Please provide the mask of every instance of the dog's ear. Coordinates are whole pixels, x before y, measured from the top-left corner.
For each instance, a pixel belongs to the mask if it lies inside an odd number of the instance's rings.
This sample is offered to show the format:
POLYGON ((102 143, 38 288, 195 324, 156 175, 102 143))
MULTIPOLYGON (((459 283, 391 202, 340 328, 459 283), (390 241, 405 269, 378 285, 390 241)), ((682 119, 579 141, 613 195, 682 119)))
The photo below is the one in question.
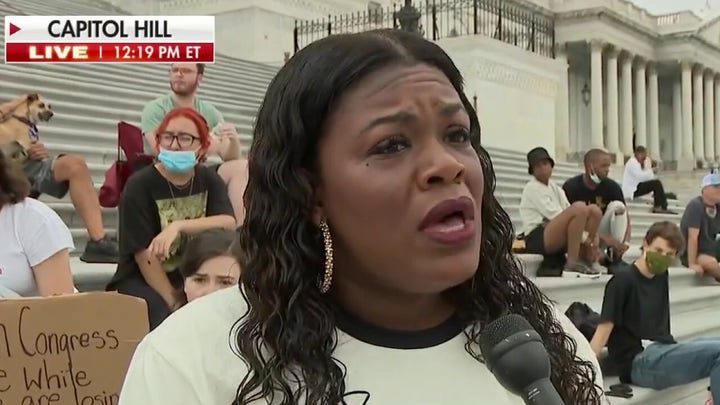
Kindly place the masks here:
POLYGON ((27 99, 29 102, 33 102, 39 100, 39 94, 35 93, 31 93, 33 94, 28 94, 27 99))

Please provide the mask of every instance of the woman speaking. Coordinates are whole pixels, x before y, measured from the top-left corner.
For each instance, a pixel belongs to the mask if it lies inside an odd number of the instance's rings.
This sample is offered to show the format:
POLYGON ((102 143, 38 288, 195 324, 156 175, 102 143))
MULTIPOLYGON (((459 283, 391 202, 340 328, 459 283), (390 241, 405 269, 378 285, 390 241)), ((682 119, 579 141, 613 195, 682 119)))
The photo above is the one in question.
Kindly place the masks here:
POLYGON ((257 405, 270 404, 295 405, 523 404, 498 383, 479 357, 478 341, 484 325, 508 311, 524 316, 541 336, 551 357, 552 383, 566 404, 601 405, 601 381, 588 343, 524 275, 510 254, 513 231, 510 219, 494 197, 495 178, 490 158, 480 144, 480 127, 475 112, 463 92, 461 75, 442 48, 413 34, 396 31, 375 31, 327 37, 302 49, 281 69, 270 85, 258 114, 249 160, 249 181, 245 196, 246 215, 240 242, 247 256, 241 287, 207 295, 175 313, 138 345, 120 397, 120 405, 209 404, 257 405))

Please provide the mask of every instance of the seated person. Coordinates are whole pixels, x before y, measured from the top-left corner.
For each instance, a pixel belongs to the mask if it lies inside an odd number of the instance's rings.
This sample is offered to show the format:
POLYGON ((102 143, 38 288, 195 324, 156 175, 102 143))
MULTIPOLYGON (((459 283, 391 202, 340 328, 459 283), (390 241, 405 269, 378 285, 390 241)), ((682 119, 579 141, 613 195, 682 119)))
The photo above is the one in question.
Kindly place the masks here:
POLYGON ((675 214, 675 212, 668 210, 668 204, 667 197, 662 182, 656 178, 657 168, 648 156, 644 146, 637 146, 634 150, 634 155, 626 162, 622 184, 622 191, 626 200, 630 200, 653 192, 653 213, 668 213, 675 214))
POLYGON ((234 125, 225 123, 222 114, 210 103, 197 97, 197 91, 204 76, 205 64, 199 63, 174 63, 170 69, 170 83, 171 93, 158 98, 147 104, 142 111, 141 128, 145 135, 146 153, 154 154, 156 149, 155 140, 155 133, 160 123, 170 110, 179 107, 192 107, 206 119, 213 134, 208 152, 209 156, 216 154, 224 161, 219 165, 212 166, 226 183, 237 224, 242 224, 244 216, 243 194, 247 183, 247 161, 242 158, 239 138, 234 125))
POLYGON ((526 249, 527 253, 542 254, 555 254, 559 252, 567 252, 567 262, 563 270, 583 274, 600 274, 603 270, 595 259, 597 255, 597 231, 602 214, 598 206, 577 202, 571 205, 561 187, 551 180, 554 162, 545 148, 539 147, 530 151, 527 156, 528 164, 528 172, 534 177, 526 185, 521 196, 520 213, 524 226, 526 249), (584 257, 580 259, 581 252, 584 257))
POLYGON ((215 171, 197 163, 204 157, 210 142, 209 130, 203 117, 192 108, 177 108, 168 114, 159 127, 156 136, 159 150, 157 163, 139 170, 129 178, 119 205, 120 260, 116 273, 106 289, 146 299, 151 330, 155 328, 168 316, 183 304, 175 292, 182 287, 182 277, 178 271, 179 261, 188 237, 213 228, 235 229, 235 223, 225 185, 215 171))
POLYGON ((224 288, 237 285, 241 275, 243 253, 240 248, 238 234, 235 230, 213 229, 199 234, 188 242, 179 270, 184 280, 184 294, 188 303, 196 299, 224 288))
POLYGON ((27 180, 19 170, 15 171, 4 154, 0 151, 0 247, 0 298, 19 297, 48 296, 74 293, 74 288, 69 253, 75 247, 69 230, 55 211, 42 202, 27 197, 30 191, 30 186, 27 180))
POLYGON ((671 222, 664 221, 652 224, 644 238, 641 257, 630 267, 617 272, 608 282, 605 288, 600 321, 591 341, 592 349, 598 356, 607 343, 610 361, 616 366, 622 383, 658 390, 681 385, 709 377, 712 396, 715 401, 720 401, 720 364, 717 360, 720 356, 720 339, 700 339, 678 344, 671 333, 668 269, 684 245, 679 227, 671 222))
POLYGON ((718 245, 717 238, 720 231, 720 186, 720 174, 708 174, 702 179, 701 188, 701 195, 689 201, 683 213, 680 224, 683 236, 687 244, 681 257, 682 264, 694 270, 700 275, 706 274, 720 281, 720 267, 718 263, 718 245))
POLYGON ((600 149, 593 149, 584 154, 584 173, 571 178, 564 183, 563 188, 570 204, 578 202, 594 205, 600 208, 603 214, 598 230, 600 246, 609 264, 619 263, 629 247, 629 242, 631 235, 630 221, 622 190, 618 184, 608 177, 611 163, 609 154, 605 151, 600 149))
MULTIPOLYGON (((118 247, 116 241, 108 237, 103 226, 101 206, 88 168, 84 158, 78 155, 67 154, 51 157, 42 142, 39 141, 38 130, 35 124, 41 120, 41 115, 45 116, 44 120, 48 120, 52 115, 50 105, 45 103, 38 94, 21 96, 33 107, 28 109, 28 129, 35 140, 27 153, 27 160, 24 166, 24 171, 32 186, 32 194, 35 198, 41 194, 46 194, 61 200, 69 191, 72 203, 85 224, 89 238, 84 251, 80 258, 83 262, 94 263, 116 263, 118 258, 118 247)), ((0 116, 4 116, 17 106, 19 99, 0 105, 0 116)))

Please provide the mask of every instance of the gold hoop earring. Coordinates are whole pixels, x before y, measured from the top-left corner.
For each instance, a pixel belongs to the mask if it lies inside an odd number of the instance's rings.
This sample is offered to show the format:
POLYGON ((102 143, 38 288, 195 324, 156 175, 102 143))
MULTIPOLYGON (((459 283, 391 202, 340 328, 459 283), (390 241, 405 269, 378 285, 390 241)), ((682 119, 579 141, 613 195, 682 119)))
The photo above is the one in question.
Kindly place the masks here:
POLYGON ((320 292, 324 294, 329 290, 332 282, 334 260, 332 239, 327 221, 322 220, 319 225, 323 238, 325 259, 324 262, 325 266, 322 280, 319 286, 320 292))

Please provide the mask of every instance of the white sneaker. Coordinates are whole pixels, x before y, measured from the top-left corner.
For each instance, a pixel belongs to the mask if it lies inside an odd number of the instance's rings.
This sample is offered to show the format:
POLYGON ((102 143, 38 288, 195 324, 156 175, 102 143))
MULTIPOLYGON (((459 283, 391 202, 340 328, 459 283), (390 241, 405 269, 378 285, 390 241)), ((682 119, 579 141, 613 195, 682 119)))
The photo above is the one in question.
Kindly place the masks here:
POLYGON ((567 275, 569 277, 580 277, 591 278, 595 279, 600 277, 601 273, 582 262, 577 262, 574 266, 570 265, 566 265, 563 270, 563 276, 567 275))
POLYGON ((600 274, 608 274, 608 270, 605 266, 601 265, 599 262, 594 262, 589 265, 589 266, 591 270, 595 273, 600 274))

